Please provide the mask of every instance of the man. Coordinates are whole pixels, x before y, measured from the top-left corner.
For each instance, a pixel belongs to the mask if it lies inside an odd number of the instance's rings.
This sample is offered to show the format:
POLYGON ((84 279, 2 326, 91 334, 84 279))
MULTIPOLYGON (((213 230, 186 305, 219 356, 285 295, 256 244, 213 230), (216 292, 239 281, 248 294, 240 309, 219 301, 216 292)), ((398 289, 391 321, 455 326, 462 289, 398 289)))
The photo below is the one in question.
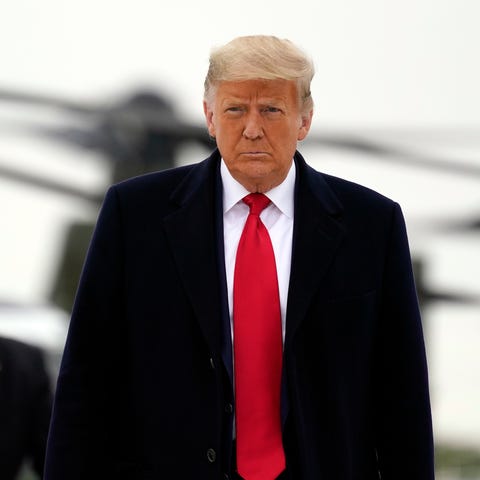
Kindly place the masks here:
POLYGON ((296 150, 297 142, 307 137, 314 109, 309 86, 314 71, 310 60, 289 41, 265 36, 240 37, 212 53, 205 85, 204 108, 208 130, 219 146, 208 159, 198 164, 140 177, 112 187, 106 196, 80 283, 59 378, 47 456, 46 479, 215 479, 242 478, 246 480, 301 479, 433 479, 431 422, 424 346, 404 224, 399 205, 361 186, 313 171, 296 150))
POLYGON ((52 396, 50 381, 44 365, 42 352, 37 348, 15 340, 1 337, 0 342, 0 479, 5 480, 15 480, 24 461, 30 463, 33 470, 41 477, 43 472, 47 435, 51 412, 52 396))

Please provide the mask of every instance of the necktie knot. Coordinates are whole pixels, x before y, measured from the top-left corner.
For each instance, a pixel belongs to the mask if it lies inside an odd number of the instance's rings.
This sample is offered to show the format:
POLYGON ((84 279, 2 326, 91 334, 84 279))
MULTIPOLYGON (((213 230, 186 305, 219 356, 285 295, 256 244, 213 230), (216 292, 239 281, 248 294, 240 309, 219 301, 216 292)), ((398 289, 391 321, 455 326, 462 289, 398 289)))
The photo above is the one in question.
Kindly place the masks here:
POLYGON ((250 214, 258 216, 270 203, 270 199, 263 194, 259 193, 251 193, 243 198, 243 202, 249 206, 250 210, 250 214))

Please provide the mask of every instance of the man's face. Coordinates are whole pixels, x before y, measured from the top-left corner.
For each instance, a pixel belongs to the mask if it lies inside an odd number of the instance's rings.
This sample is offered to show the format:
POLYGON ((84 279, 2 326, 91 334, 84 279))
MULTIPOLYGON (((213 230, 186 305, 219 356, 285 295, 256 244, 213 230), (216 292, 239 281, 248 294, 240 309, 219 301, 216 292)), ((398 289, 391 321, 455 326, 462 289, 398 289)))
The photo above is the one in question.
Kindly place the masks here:
POLYGON ((284 180, 289 170, 298 140, 305 139, 311 124, 312 112, 301 114, 295 81, 280 80, 252 80, 237 82, 222 82, 218 85, 214 99, 210 104, 204 103, 204 108, 208 129, 211 136, 216 138, 217 145, 227 167, 234 178, 251 192, 265 192, 278 185, 284 180))

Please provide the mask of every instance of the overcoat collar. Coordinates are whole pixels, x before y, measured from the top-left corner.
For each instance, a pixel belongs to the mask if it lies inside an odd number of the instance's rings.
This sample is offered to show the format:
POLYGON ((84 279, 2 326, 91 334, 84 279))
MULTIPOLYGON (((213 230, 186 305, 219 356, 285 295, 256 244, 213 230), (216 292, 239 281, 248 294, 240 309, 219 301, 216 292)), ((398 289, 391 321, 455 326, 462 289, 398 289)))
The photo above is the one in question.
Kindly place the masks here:
POLYGON ((227 368, 231 374, 231 340, 230 333, 226 332, 225 323, 229 326, 228 313, 224 260, 221 180, 219 171, 220 159, 217 149, 208 159, 194 166, 172 194, 170 199, 174 207, 174 211, 164 219, 164 225, 178 270, 183 281, 184 287, 202 331, 215 361, 219 360, 218 356, 221 355, 227 368))
POLYGON ((286 353, 291 345, 299 326, 306 315, 314 294, 320 290, 322 282, 334 258, 345 231, 342 221, 343 207, 327 183, 324 176, 307 165, 301 154, 297 152, 295 156, 297 171, 295 191, 295 208, 291 271, 287 306, 285 348, 286 353))

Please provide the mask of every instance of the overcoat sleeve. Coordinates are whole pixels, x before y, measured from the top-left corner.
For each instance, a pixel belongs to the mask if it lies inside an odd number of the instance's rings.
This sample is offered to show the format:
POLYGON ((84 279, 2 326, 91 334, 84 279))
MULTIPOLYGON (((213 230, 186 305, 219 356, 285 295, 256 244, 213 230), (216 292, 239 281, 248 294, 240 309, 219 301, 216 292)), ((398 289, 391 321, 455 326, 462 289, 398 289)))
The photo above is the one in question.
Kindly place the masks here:
POLYGON ((45 480, 65 480, 110 478, 111 472, 103 472, 111 454, 107 446, 112 443, 108 437, 120 428, 127 428, 126 425, 107 425, 107 418, 115 418, 115 414, 106 416, 106 411, 119 410, 124 403, 121 394, 121 373, 126 374, 122 366, 121 344, 122 340, 122 250, 121 217, 114 187, 107 193, 95 230, 80 280, 58 379, 47 449, 45 473, 45 480))
POLYGON ((374 411, 377 453, 381 478, 385 480, 400 479, 411 479, 426 480, 434 478, 433 454, 433 441, 426 358, 422 328, 405 225, 400 207, 395 203, 391 226, 391 231, 384 269, 384 277, 376 345, 376 351, 374 393, 374 411))

